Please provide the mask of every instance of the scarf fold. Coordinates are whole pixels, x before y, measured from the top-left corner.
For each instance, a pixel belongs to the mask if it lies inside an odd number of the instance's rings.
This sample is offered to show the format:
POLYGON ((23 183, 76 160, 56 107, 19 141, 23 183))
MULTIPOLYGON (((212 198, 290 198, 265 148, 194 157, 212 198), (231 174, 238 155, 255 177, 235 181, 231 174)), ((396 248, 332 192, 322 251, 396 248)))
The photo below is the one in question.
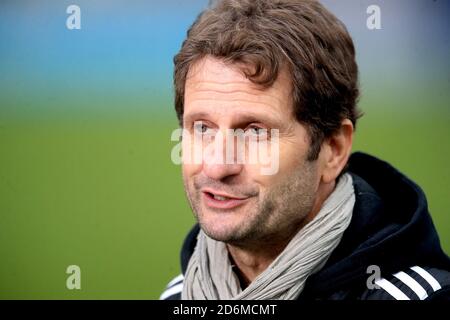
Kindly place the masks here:
POLYGON ((351 220, 355 199, 352 177, 348 174, 344 174, 340 178, 334 190, 324 203, 317 215, 296 234, 278 257, 246 288, 242 290, 237 276, 232 269, 225 243, 211 239, 201 229, 198 236, 197 244, 186 271, 182 296, 182 300, 241 300, 245 299, 258 300, 290 300, 295 299, 299 296, 303 289, 307 278, 321 269, 325 264, 332 252, 336 248, 351 220))

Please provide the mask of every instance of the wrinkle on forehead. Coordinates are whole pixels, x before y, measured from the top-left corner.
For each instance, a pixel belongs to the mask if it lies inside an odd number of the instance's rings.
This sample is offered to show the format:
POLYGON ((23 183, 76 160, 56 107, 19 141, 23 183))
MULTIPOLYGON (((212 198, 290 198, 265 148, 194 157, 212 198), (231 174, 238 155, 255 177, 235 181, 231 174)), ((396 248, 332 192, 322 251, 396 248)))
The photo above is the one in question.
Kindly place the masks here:
POLYGON ((201 104, 209 103, 213 101, 215 105, 219 105, 222 103, 230 104, 230 106, 234 104, 254 105, 255 106, 259 105, 271 108, 278 105, 282 105, 286 103, 285 98, 279 96, 272 92, 266 92, 258 90, 259 91, 254 92, 242 87, 242 85, 238 88, 228 91, 223 89, 223 87, 208 83, 203 82, 203 84, 189 90, 187 90, 188 94, 186 98, 187 103, 195 101, 196 105, 201 104))
MULTIPOLYGON (((202 79, 207 82, 211 81, 224 86, 240 85, 247 84, 252 90, 263 91, 268 88, 266 88, 251 81, 247 78, 243 70, 250 67, 238 62, 234 63, 226 62, 218 58, 208 55, 203 58, 195 62, 189 69, 186 79, 186 85, 189 82, 197 82, 194 80, 202 79), (189 80, 193 80, 195 81, 187 81, 189 80)), ((283 65, 279 70, 277 78, 272 87, 284 90, 291 95, 292 84, 291 81, 291 76, 287 66, 283 65)))
POLYGON ((197 61, 190 67, 187 75, 186 80, 193 78, 198 77, 206 79, 210 78, 214 78, 216 82, 220 83, 225 84, 231 81, 238 81, 244 83, 248 83, 249 81, 244 74, 241 69, 241 65, 237 63, 236 64, 232 64, 211 56, 205 56, 205 57, 197 61), (215 77, 220 76, 220 81, 215 77), (236 78, 237 74, 238 76, 236 80, 236 78))

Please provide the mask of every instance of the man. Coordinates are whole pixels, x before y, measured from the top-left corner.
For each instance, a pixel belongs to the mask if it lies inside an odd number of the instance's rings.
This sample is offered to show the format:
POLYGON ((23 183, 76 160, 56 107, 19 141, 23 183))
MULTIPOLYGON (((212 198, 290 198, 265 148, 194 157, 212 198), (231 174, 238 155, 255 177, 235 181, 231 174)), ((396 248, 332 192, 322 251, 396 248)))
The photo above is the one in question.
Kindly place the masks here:
MULTIPOLYGON (((356 105, 358 94, 357 68, 353 43, 344 25, 315 0, 223 0, 202 13, 191 27, 180 51, 175 58, 175 106, 183 131, 183 152, 187 152, 199 144, 209 150, 201 152, 201 162, 183 161, 183 179, 188 199, 199 224, 188 234, 181 252, 182 274, 169 283, 161 299, 360 299, 435 300, 448 298, 450 294, 450 261, 442 250, 421 189, 387 163, 362 153, 351 154, 353 134, 359 114, 356 105), (277 152, 277 171, 272 174, 262 174, 262 163, 232 162, 223 161, 225 142, 238 140, 237 136, 223 135, 229 130, 240 130, 256 138, 257 143, 276 140, 267 153, 277 152), (201 137, 200 142, 193 142, 195 137, 201 137)), ((239 153, 232 151, 232 159, 239 153)))

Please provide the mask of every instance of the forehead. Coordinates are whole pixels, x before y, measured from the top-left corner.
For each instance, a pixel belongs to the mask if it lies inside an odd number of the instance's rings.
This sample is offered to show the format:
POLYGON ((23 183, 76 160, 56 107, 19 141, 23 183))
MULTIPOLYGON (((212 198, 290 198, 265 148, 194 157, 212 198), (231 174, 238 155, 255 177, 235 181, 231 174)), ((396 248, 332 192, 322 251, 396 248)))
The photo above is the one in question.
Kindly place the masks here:
POLYGON ((248 112, 255 113, 291 114, 292 109, 291 88, 290 76, 286 70, 282 69, 273 85, 269 88, 265 88, 250 81, 245 75, 242 70, 242 65, 226 63, 216 58, 208 56, 192 65, 187 75, 185 91, 185 115, 195 110, 202 109, 202 111, 213 113, 244 113, 248 112))
POLYGON ((189 69, 186 82, 191 84, 195 84, 199 81, 213 81, 222 84, 226 84, 232 82, 239 82, 243 84, 250 84, 251 82, 247 80, 245 76, 242 72, 239 64, 231 64, 219 59, 208 55, 203 58, 196 61, 189 69))

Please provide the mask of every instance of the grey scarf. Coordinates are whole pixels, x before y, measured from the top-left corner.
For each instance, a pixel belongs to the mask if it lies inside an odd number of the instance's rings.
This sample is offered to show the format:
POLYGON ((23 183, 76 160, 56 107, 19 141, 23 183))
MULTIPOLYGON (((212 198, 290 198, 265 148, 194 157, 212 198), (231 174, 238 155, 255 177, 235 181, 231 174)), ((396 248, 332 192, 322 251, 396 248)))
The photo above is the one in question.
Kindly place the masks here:
POLYGON ((318 214, 295 235, 283 251, 245 290, 241 289, 239 281, 231 266, 228 255, 226 244, 209 238, 203 231, 199 232, 197 245, 191 258, 186 272, 182 294, 182 299, 192 300, 253 299, 272 300, 279 299, 288 300, 297 298, 302 291, 308 277, 321 269, 340 241, 351 220, 355 199, 351 175, 345 173, 339 180, 334 190, 324 203, 318 214))

